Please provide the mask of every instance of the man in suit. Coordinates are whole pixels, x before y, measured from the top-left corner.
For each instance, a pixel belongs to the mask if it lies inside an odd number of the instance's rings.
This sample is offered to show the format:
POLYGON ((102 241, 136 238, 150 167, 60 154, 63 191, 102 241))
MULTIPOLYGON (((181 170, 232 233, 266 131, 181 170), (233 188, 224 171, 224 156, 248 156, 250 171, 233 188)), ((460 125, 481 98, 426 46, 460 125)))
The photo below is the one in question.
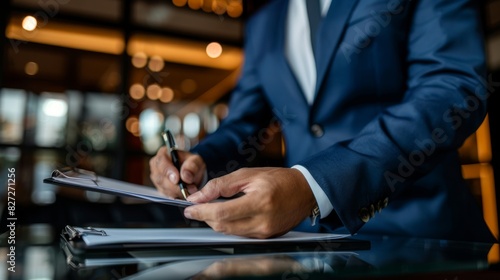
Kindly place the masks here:
POLYGON ((478 12, 472 0, 274 0, 247 21, 245 47, 245 63, 241 77, 231 97, 229 115, 216 132, 206 138, 190 152, 181 152, 182 164, 179 174, 162 148, 150 162, 152 180, 158 189, 172 197, 181 197, 177 184, 179 176, 189 184, 189 200, 200 204, 185 209, 184 214, 187 218, 204 221, 217 231, 250 237, 265 238, 282 234, 298 226, 301 230, 328 231, 344 227, 352 233, 362 232, 463 240, 491 241, 491 235, 462 180, 457 150, 466 138, 477 129, 485 116, 487 92, 484 82, 485 64, 478 12), (240 168, 262 148, 266 128, 281 129, 286 147, 285 168, 240 168), (220 197, 230 197, 239 193, 245 194, 225 202, 205 203, 220 197), (210 181, 198 191, 208 175, 210 181))

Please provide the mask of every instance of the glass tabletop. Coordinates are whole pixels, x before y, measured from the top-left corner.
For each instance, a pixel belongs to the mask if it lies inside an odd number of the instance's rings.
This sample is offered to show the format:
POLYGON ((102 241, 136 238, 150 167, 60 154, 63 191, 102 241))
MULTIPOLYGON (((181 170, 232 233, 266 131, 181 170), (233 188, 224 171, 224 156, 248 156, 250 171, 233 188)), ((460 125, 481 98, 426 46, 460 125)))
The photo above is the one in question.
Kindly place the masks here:
POLYGON ((84 254, 73 254, 61 246, 58 233, 48 225, 33 225, 16 229, 15 244, 9 244, 9 231, 0 236, 0 279, 226 279, 243 278, 293 279, 370 278, 400 278, 404 276, 420 277, 425 276, 435 279, 476 279, 479 275, 484 279, 500 277, 500 251, 499 244, 477 243, 388 236, 356 235, 353 239, 369 241, 369 247, 352 250, 336 250, 334 246, 319 243, 310 247, 289 246, 285 248, 245 247, 202 248, 130 250, 97 252, 84 254))

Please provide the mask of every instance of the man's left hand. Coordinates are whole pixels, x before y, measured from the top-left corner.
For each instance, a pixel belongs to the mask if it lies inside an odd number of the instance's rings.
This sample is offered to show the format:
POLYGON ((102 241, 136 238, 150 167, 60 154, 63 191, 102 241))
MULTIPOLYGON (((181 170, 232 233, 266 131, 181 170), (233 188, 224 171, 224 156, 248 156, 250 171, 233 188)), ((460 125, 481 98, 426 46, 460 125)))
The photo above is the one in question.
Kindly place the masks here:
POLYGON ((299 170, 287 168, 243 168, 227 175, 211 180, 199 191, 189 196, 188 200, 199 204, 186 208, 184 214, 186 218, 204 221, 216 231, 229 234, 257 238, 268 238, 282 235, 290 230, 309 216, 316 203, 314 196, 306 180, 299 170), (231 197, 240 193, 244 194, 228 201, 207 203, 221 197, 231 197))

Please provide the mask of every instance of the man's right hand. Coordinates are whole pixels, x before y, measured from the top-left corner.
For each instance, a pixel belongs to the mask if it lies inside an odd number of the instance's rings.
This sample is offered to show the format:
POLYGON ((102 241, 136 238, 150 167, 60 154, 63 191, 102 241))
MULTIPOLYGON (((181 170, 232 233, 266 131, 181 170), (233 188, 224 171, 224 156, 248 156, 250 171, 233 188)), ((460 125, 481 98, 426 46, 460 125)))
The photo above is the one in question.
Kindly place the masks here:
MULTIPOLYGON (((156 154, 150 161, 150 179, 158 190, 162 193, 171 198, 183 198, 178 185, 179 179, 179 172, 171 161, 170 155, 166 147, 161 147, 156 154)), ((178 151, 181 164, 180 177, 186 184, 190 194, 194 193, 198 190, 206 172, 206 166, 204 161, 201 156, 184 151, 178 151)))

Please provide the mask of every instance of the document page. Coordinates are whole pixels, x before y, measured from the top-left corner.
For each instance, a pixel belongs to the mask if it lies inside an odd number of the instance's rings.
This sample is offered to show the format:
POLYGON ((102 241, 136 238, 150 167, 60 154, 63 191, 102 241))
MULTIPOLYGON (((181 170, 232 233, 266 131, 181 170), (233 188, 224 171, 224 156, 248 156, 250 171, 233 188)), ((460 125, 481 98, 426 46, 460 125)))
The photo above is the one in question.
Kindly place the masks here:
MULTIPOLYGON (((106 234, 105 236, 88 234, 83 235, 83 239, 88 246, 95 246, 111 244, 130 244, 159 243, 182 244, 194 244, 198 245, 213 244, 235 244, 264 243, 269 242, 273 243, 282 242, 299 242, 324 241, 344 238, 350 236, 345 234, 312 233, 292 231, 286 234, 276 238, 266 239, 256 239, 230 235, 226 235, 215 231, 210 228, 172 228, 160 229, 156 228, 136 229, 98 228, 94 228, 97 230, 103 230, 106 234)), ((85 231, 85 229, 76 227, 74 228, 78 230, 85 231)))
POLYGON ((77 172, 70 172, 68 173, 63 173, 66 175, 53 176, 44 180, 44 182, 66 186, 80 188, 91 191, 101 192, 121 196, 127 196, 147 200, 153 202, 173 205, 177 206, 186 207, 194 204, 184 200, 169 198, 159 192, 155 188, 135 184, 117 180, 100 176, 92 177, 86 174, 82 174, 77 172))

